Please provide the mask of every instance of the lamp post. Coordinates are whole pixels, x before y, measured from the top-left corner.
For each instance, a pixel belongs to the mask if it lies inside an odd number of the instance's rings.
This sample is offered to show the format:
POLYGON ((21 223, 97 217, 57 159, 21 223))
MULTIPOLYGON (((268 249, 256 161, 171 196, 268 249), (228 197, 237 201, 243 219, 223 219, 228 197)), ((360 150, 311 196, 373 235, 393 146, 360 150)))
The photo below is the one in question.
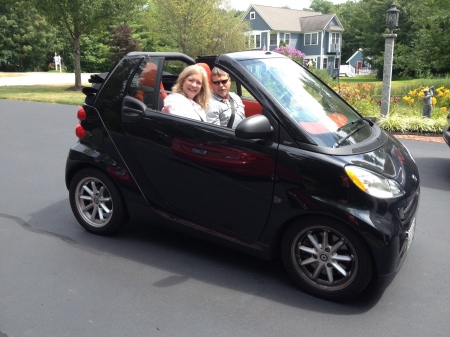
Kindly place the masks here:
POLYGON ((393 62, 394 40, 397 36, 397 35, 393 33, 393 30, 398 27, 399 14, 400 12, 396 7, 395 3, 391 3, 390 7, 386 12, 386 26, 391 31, 387 34, 382 35, 385 39, 385 53, 384 57, 383 78, 382 89, 381 112, 381 116, 386 116, 389 112, 390 100, 391 84, 392 68, 393 62))

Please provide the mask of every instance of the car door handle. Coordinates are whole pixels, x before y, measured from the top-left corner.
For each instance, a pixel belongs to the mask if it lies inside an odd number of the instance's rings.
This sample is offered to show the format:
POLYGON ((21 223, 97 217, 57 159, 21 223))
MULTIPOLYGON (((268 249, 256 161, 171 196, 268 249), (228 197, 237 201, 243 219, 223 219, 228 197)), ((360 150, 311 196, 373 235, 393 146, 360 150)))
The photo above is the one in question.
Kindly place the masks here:
POLYGON ((123 108, 123 112, 129 116, 129 117, 136 116, 140 116, 142 114, 142 110, 133 108, 126 106, 123 108))

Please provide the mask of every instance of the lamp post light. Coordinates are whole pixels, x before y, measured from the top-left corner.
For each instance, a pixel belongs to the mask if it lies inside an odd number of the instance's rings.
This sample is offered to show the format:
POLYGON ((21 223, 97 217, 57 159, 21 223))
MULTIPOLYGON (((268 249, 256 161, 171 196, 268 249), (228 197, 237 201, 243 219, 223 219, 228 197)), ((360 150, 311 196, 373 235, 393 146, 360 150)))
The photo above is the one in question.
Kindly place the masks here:
POLYGON ((390 8, 386 12, 386 27, 388 27, 390 32, 382 36, 385 38, 385 53, 384 57, 383 78, 382 89, 381 112, 381 116, 386 116, 389 112, 390 100, 391 84, 392 68, 393 62, 394 40, 397 36, 397 35, 393 33, 394 29, 398 27, 399 15, 400 11, 396 7, 395 3, 391 3, 390 8))

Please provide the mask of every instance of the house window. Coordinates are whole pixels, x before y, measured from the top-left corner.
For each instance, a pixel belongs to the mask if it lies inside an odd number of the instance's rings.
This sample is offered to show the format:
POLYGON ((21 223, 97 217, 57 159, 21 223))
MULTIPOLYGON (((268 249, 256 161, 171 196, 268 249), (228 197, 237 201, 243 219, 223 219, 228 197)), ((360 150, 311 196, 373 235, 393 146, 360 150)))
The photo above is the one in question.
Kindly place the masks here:
POLYGON ((318 33, 306 33, 304 36, 304 44, 305 46, 310 45, 317 45, 318 43, 318 33))
POLYGON ((327 69, 328 65, 328 58, 324 57, 326 58, 323 58, 323 69, 327 69))
POLYGON ((270 46, 277 46, 277 34, 270 34, 270 46))
POLYGON ((250 20, 254 20, 256 16, 255 13, 256 12, 250 12, 250 20))
POLYGON ((331 39, 330 39, 332 44, 338 44, 339 46, 340 42, 340 34, 338 33, 331 33, 331 39))
POLYGON ((341 50, 341 34, 339 33, 330 33, 330 37, 329 41, 330 45, 329 51, 332 52, 340 52, 341 50))
POLYGON ((335 58, 334 63, 334 69, 338 69, 340 64, 340 60, 339 58, 335 58))
POLYGON ((290 45, 290 40, 291 34, 289 33, 285 33, 284 40, 284 41, 287 47, 288 46, 290 45))
POLYGON ((260 49, 261 47, 261 34, 253 34, 255 35, 251 35, 250 42, 251 48, 256 49, 260 49))

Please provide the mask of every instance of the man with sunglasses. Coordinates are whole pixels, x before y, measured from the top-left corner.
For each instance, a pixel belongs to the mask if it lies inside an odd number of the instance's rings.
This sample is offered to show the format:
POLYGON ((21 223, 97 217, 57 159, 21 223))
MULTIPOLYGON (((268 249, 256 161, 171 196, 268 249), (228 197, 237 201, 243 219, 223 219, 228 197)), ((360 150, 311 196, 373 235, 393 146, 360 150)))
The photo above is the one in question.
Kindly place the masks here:
POLYGON ((206 114, 208 122, 230 128, 235 129, 240 122, 245 118, 244 106, 239 96, 234 93, 230 92, 231 80, 229 74, 216 67, 211 70, 211 83, 212 95, 206 110, 206 114))

